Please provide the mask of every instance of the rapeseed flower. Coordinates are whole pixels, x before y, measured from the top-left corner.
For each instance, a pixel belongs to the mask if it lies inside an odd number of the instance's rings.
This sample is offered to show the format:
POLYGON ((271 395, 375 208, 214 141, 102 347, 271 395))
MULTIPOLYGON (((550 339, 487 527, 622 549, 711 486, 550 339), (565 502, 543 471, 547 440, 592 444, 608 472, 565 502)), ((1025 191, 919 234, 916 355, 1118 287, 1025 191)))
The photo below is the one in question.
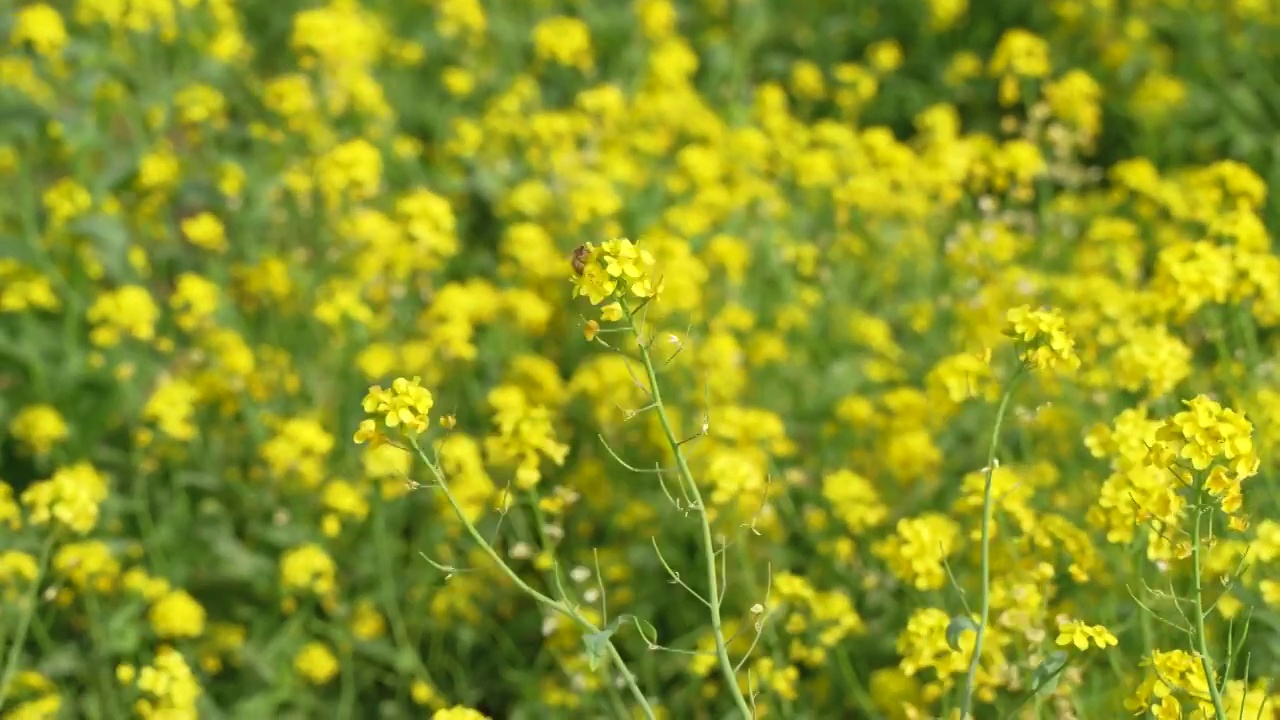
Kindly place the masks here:
POLYGON ((1075 351, 1075 339, 1066 331, 1066 323, 1061 314, 1051 310, 1032 310, 1028 305, 1008 310, 1006 314, 1006 333, 1018 342, 1021 360, 1033 369, 1052 369, 1060 367, 1070 370, 1079 367, 1080 360, 1075 351))
POLYGON ((45 3, 33 3, 18 11, 10 35, 10 42, 17 47, 28 43, 38 54, 52 58, 60 57, 69 39, 62 17, 55 8, 45 3))
POLYGON ((89 463, 80 462, 59 469, 48 479, 33 484, 22 493, 21 499, 28 512, 28 519, 32 525, 44 525, 52 522, 77 534, 86 535, 97 525, 100 504, 107 498, 109 492, 108 479, 89 463))
POLYGON ((1118 644, 1117 638, 1101 625, 1087 625, 1078 620, 1069 620, 1060 624, 1058 628, 1058 636, 1055 642, 1060 646, 1072 645, 1081 650, 1087 650, 1092 643, 1101 649, 1118 644))
POLYGON ((57 445, 69 437, 69 429, 62 415, 54 407, 45 404, 26 407, 19 411, 10 422, 10 432, 30 450, 37 455, 46 455, 57 445))
POLYGON ((334 655, 332 651, 326 644, 317 641, 313 641, 308 643, 299 650, 294 659, 294 670, 309 683, 316 685, 326 684, 338 674, 340 668, 338 659, 334 655))
POLYGON ((205 610, 196 599, 184 590, 179 589, 170 591, 153 604, 148 614, 149 623, 160 639, 196 638, 203 634, 205 628, 206 614, 205 610))

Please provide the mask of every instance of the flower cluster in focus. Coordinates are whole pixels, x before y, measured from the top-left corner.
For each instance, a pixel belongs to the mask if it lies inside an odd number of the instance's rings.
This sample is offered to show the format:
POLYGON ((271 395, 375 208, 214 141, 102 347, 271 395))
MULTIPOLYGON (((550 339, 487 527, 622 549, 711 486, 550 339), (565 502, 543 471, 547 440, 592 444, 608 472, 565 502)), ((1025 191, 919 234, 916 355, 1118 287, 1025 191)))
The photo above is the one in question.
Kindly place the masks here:
POLYGON ((599 244, 587 243, 575 251, 575 273, 572 279, 574 285, 573 296, 585 296, 594 305, 599 305, 618 294, 639 298, 656 298, 663 288, 663 280, 655 275, 655 259, 647 249, 641 248, 628 239, 615 239, 599 244))

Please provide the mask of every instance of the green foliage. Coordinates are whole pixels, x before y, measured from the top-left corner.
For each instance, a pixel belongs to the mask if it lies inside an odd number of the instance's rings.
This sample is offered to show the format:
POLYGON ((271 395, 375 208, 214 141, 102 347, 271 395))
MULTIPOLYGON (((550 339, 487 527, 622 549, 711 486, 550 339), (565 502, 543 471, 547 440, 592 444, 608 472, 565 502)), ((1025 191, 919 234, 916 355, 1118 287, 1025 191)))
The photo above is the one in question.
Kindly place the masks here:
POLYGON ((945 717, 972 702, 976 717, 1267 716, 1280 663, 1280 498, 1273 450, 1280 439, 1280 265, 1269 234, 1277 222, 1280 18, 1262 3, 685 0, 480 2, 473 0, 0 2, 0 685, 0 718, 531 717, 945 717))

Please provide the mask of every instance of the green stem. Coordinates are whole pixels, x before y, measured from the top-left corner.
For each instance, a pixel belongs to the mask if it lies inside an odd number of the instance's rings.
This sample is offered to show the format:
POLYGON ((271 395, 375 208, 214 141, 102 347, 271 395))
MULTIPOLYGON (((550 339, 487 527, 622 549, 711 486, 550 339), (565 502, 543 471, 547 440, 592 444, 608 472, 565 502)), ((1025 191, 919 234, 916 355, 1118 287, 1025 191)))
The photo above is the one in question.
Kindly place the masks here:
MULTIPOLYGON (((400 605, 400 598, 392 565, 392 553, 388 536, 386 514, 386 507, 379 487, 373 490, 374 502, 374 536, 375 548, 382 567, 379 577, 379 587, 385 611, 389 619, 394 640, 399 649, 399 654, 407 654, 422 677, 434 687, 438 687, 422 660, 417 644, 412 641, 400 605)), ((397 671, 404 671, 397 657, 397 671)))
POLYGON ((981 525, 981 555, 980 576, 981 584, 980 615, 971 659, 965 681, 960 716, 961 720, 966 720, 970 715, 974 686, 989 617, 990 603, 990 527, 993 513, 992 502, 993 479, 1000 434, 1008 407, 1025 370, 1024 364, 1015 372, 1001 398, 997 411, 988 451, 984 487, 983 510, 981 525))
MULTIPOLYGON (((530 503, 536 531, 542 550, 550 556, 552 563, 551 568, 545 572, 547 577, 546 581, 548 588, 555 588, 562 602, 568 604, 570 600, 566 593, 560 573, 559 561, 555 553, 555 546, 552 542, 546 530, 545 518, 539 505, 539 498, 536 492, 531 490, 527 494, 527 498, 530 503)), ((605 683, 607 693, 615 711, 620 718, 627 718, 626 710, 621 701, 617 689, 610 678, 606 678, 605 683)), ((601 612, 602 622, 607 625, 608 621, 607 612, 601 612)), ((602 590, 602 603, 604 597, 602 590)))
MULTIPOLYGON (((148 473, 137 469, 131 478, 138 509, 136 515, 140 529, 151 557, 155 558, 156 568, 162 576, 170 577, 167 553, 160 549, 166 547, 166 543, 159 541, 157 528, 152 511, 152 500, 148 473)), ((142 466, 136 447, 131 446, 128 453, 132 467, 136 469, 142 466)))
POLYGON ((355 672, 354 664, 355 660, 349 640, 339 637, 334 637, 335 649, 341 650, 342 656, 340 691, 336 713, 338 718, 354 718, 354 707, 357 696, 355 672))
POLYGON ((624 299, 621 304, 637 342, 639 353, 647 375, 653 407, 656 411, 667 442, 675 457, 681 479, 689 491, 695 504, 701 527, 701 539, 708 585, 706 603, 709 609, 719 666, 728 685, 730 694, 741 716, 747 720, 752 720, 755 716, 738 683, 723 630, 719 585, 717 574, 716 551, 706 507, 683 452, 673 430, 662 399, 655 367, 648 349, 644 343, 634 315, 624 299))
POLYGON ((268 640, 260 652, 252 655, 255 664, 259 664, 264 675, 271 683, 279 683, 280 679, 277 675, 274 665, 274 655, 283 646, 293 639, 305 623, 306 619, 314 610, 315 598, 310 596, 297 607, 277 633, 268 640))
MULTIPOLYGON (((545 574, 548 588, 556 588, 561 601, 566 603, 571 602, 564 591, 563 581, 560 575, 559 562, 555 552, 556 549, 547 532, 545 518, 539 505, 539 496, 532 490, 526 493, 526 499, 530 502, 531 512, 533 516, 536 534, 542 549, 551 559, 551 567, 545 574)), ((608 621, 607 616, 602 614, 603 621, 606 625, 608 621)))
POLYGON ((120 712, 122 706, 116 692, 116 681, 110 669, 112 665, 106 653, 107 640, 103 633, 102 612, 98 597, 91 587, 83 596, 89 615, 91 637, 93 641, 92 652, 97 680, 102 694, 101 703, 110 709, 108 717, 120 712))
POLYGON ((0 676, 0 709, 4 708, 13 676, 16 673, 31 621, 34 616, 40 585, 43 579, 57 536, 57 531, 50 531, 42 547, 38 563, 36 576, 32 581, 25 599, 25 610, 19 617, 17 629, 7 656, 3 672, 0 676))
POLYGON ((1225 708, 1214 674, 1213 664, 1208 649, 1205 625, 1205 613, 1203 607, 1201 576, 1202 572, 1201 531, 1202 519, 1203 479, 1197 489, 1196 516, 1192 531, 1193 595, 1195 618, 1195 630, 1197 646, 1209 694, 1213 704, 1216 720, 1228 720, 1225 708))
POLYGON ((854 703, 862 712, 867 713, 866 717, 874 717, 878 712, 874 701, 862 684, 846 653, 841 651, 836 653, 838 664, 843 678, 847 686, 854 703))
MULTIPOLYGON (((415 437, 409 437, 409 444, 431 472, 441 490, 470 537, 480 548, 519 589, 540 603, 572 620, 588 633, 599 633, 600 629, 567 604, 556 600, 533 588, 506 564, 467 516, 452 492, 442 470, 427 457, 415 437)), ((641 708, 648 720, 656 720, 655 713, 644 694, 637 685, 635 675, 631 673, 611 640, 607 638, 604 642, 611 660, 622 675, 634 699, 641 708)))
POLYGON ((1003 720, 1013 720, 1017 715, 1018 711, 1022 709, 1028 702, 1034 700, 1034 713, 1033 717, 1039 718, 1040 714, 1042 695, 1044 691, 1041 689, 1048 683, 1061 674, 1070 664, 1069 662, 1064 662, 1051 674, 1043 680, 1038 688, 1033 688, 1022 697, 1016 705, 1002 716, 1003 720))
POLYGON ((615 684, 610 677, 604 684, 607 690, 607 695, 610 702, 610 708, 619 720, 629 720, 630 716, 615 684))

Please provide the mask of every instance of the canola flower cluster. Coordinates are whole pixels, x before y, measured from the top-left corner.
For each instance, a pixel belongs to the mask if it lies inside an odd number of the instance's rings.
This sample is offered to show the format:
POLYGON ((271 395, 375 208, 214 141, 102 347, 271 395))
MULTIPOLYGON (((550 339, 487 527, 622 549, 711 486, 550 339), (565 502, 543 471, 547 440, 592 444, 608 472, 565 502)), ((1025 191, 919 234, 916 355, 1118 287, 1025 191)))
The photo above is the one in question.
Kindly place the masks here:
POLYGON ((1050 2, 1001 26, 967 0, 873 1, 854 10, 776 0, 637 0, 618 3, 322 0, 301 6, 228 0, 9 0, 0 36, 0 310, 0 720, 75 717, 426 717, 449 720, 515 717, 841 717, 1266 718, 1279 712, 1280 563, 1280 289, 1264 68, 1275 64, 1277 11, 1264 2, 1050 2))

